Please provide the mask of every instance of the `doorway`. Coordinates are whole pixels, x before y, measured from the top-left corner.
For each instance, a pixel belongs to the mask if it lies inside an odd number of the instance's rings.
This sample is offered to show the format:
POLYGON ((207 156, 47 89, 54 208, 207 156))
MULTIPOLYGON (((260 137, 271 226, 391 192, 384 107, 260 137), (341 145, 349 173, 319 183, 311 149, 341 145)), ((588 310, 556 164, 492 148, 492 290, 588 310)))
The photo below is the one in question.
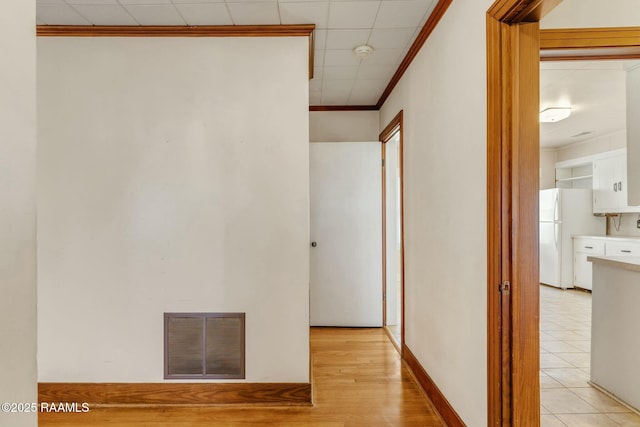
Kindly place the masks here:
POLYGON ((555 59, 574 59, 587 56, 617 58, 633 56, 638 47, 638 39, 628 35, 614 40, 617 47, 612 48, 611 29, 589 32, 582 29, 557 31, 577 33, 567 37, 540 33, 537 22, 561 0, 497 0, 487 12, 487 162, 488 322, 488 425, 536 425, 540 424, 538 325, 539 320, 537 216, 539 147, 538 134, 538 104, 531 101, 538 98, 539 60, 547 55, 544 48, 567 54, 565 58, 560 55, 555 59))
POLYGON ((402 354, 404 339, 404 254, 403 199, 403 167, 402 124, 402 110, 391 122, 380 135, 380 140, 382 144, 382 193, 383 233, 383 320, 385 329, 391 340, 398 350, 402 354))

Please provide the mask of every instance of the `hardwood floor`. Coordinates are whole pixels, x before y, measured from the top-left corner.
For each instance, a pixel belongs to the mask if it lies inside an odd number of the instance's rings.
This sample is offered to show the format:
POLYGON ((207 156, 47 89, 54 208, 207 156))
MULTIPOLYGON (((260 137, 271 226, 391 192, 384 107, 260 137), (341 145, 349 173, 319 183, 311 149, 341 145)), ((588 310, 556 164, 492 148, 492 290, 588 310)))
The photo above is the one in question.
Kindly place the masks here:
POLYGON ((311 328, 311 345, 314 406, 273 407, 263 406, 206 406, 194 407, 174 406, 152 407, 110 407, 92 408, 88 413, 40 413, 39 426, 76 426, 91 427, 114 426, 124 427, 189 426, 277 426, 288 427, 316 426, 329 427, 358 426, 441 426, 445 425, 429 401, 424 396, 403 364, 383 329, 311 328))

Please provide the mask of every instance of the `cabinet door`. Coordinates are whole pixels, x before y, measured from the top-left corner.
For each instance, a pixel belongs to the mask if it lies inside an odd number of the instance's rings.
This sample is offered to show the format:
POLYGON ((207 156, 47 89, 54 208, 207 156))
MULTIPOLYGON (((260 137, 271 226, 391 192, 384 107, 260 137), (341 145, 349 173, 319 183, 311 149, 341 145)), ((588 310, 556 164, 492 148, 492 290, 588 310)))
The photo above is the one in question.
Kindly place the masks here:
POLYGON ((626 155, 620 155, 615 157, 614 158, 616 163, 615 166, 616 175, 613 179, 617 179, 617 187, 616 200, 617 206, 620 206, 622 208, 621 212, 628 209, 627 184, 628 184, 627 175, 627 168, 626 155))
POLYGON ((592 290, 592 262, 587 261, 587 257, 593 254, 579 252, 575 252, 574 257, 574 285, 581 288, 592 290))
POLYGON ((619 168, 620 160, 616 156, 599 159, 594 161, 593 172, 593 182, 594 212, 599 213, 617 212, 616 208, 620 206, 619 194, 617 190, 620 174, 617 169, 619 168))
POLYGON ((612 156, 594 161, 593 183, 594 199, 593 209, 594 213, 610 213, 633 212, 640 212, 640 207, 630 207, 627 203, 627 165, 625 152, 621 152, 612 156))
POLYGON ((605 241, 600 239, 582 238, 574 238, 574 286, 591 290, 592 288, 592 263, 587 260, 588 256, 599 255, 605 255, 605 241))

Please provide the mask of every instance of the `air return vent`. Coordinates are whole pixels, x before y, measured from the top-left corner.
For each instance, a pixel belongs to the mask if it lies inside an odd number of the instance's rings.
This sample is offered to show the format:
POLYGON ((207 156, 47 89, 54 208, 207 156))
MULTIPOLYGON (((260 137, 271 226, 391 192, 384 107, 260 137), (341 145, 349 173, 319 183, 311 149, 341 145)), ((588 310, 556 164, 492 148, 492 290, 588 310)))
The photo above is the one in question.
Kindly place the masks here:
POLYGON ((165 379, 240 379, 245 378, 245 313, 164 313, 165 347, 165 379))

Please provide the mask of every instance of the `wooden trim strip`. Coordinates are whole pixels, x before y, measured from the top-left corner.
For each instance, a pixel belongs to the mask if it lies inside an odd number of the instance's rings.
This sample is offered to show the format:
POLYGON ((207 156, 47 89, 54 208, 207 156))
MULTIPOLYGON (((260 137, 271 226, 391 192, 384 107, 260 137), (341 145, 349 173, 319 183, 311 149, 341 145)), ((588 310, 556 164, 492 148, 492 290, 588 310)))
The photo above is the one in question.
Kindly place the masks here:
POLYGON ((541 51, 553 49, 568 49, 587 48, 592 49, 616 47, 633 47, 640 46, 640 27, 618 27, 616 28, 585 28, 563 29, 544 29, 540 30, 540 47, 541 51))
POLYGON ((466 425, 449 402, 430 377, 415 356, 405 344, 403 347, 403 359, 411 372, 426 395, 431 401, 445 422, 448 427, 462 427, 466 425))
POLYGON ((330 105, 326 106, 309 106, 309 111, 368 111, 376 111, 378 110, 377 106, 373 105, 330 105))
POLYGON ((502 254, 504 250, 502 246, 504 232, 501 227, 503 158, 502 142, 503 138, 503 101, 501 96, 503 81, 506 71, 502 69, 510 64, 503 63, 503 51, 508 48, 508 40, 503 39, 503 24, 487 14, 487 158, 487 307, 487 347, 488 413, 488 426, 501 426, 503 417, 502 402, 506 399, 508 408, 510 400, 508 390, 504 390, 502 372, 503 368, 501 318, 502 300, 497 290, 498 284, 502 282, 502 254))
POLYGON ((401 110, 389 123, 379 135, 380 142, 385 143, 393 137, 395 133, 402 130, 403 120, 403 110, 401 110))
POLYGON ((315 24, 303 24, 299 25, 260 25, 202 26, 84 26, 56 25, 37 25, 36 30, 37 37, 275 37, 310 36, 315 28, 315 24))
POLYGON ((226 26, 80 26, 58 25, 36 25, 36 33, 38 37, 289 37, 304 36, 309 37, 309 45, 308 74, 310 79, 314 77, 315 33, 315 24, 301 24, 299 25, 254 25, 242 26, 238 25, 226 26))
POLYGON ((547 29, 540 31, 540 57, 541 61, 615 59, 640 59, 640 27, 610 27, 608 28, 547 29))
POLYGON ((380 109, 410 65, 426 41, 437 25, 453 0, 439 0, 433 11, 407 53, 376 104, 377 109, 380 109))
POLYGON ((86 402, 92 405, 218 405, 238 404, 283 405, 303 405, 307 406, 312 404, 311 391, 311 384, 305 383, 38 383, 38 396, 39 402, 86 402))
MULTIPOLYGON (((402 358, 404 348, 405 334, 405 242, 404 175, 404 142, 403 119, 403 110, 401 110, 390 122, 379 135, 379 139, 382 144, 383 173, 382 180, 382 190, 383 234, 382 238, 383 244, 383 257, 382 261, 383 271, 383 295, 386 295, 386 222, 386 175, 385 145, 397 132, 399 135, 399 164, 400 186, 400 198, 401 252, 400 266, 401 278, 400 288, 401 308, 401 334, 399 347, 385 326, 392 342, 399 352, 402 358)), ((386 298, 383 302, 384 325, 386 325, 386 298)))

